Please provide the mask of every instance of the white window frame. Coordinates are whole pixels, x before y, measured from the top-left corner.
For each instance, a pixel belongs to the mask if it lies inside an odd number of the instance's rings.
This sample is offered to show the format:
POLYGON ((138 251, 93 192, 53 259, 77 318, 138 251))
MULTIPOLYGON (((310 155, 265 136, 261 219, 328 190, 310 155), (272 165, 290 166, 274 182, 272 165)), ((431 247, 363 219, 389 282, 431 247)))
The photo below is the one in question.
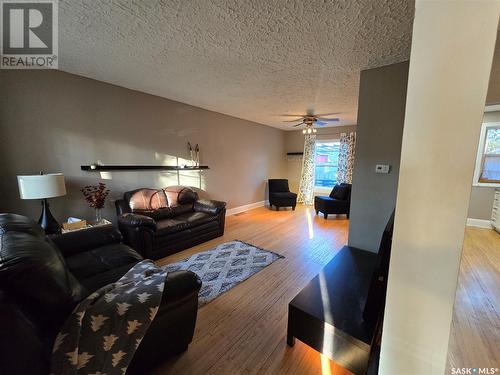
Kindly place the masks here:
POLYGON ((484 187, 500 187, 500 183, 496 183, 480 182, 481 170, 483 162, 483 158, 484 150, 486 142, 486 133, 489 127, 500 127, 500 122, 488 122, 482 124, 480 136, 479 141, 478 151, 477 151, 475 167, 473 181, 473 186, 484 187))
MULTIPOLYGON (((332 191, 333 187, 323 187, 319 186, 319 187, 314 186, 314 193, 324 194, 328 194, 332 191)), ((340 143, 340 139, 316 139, 314 153, 315 151, 314 160, 316 159, 316 143, 336 143, 334 142, 340 143)), ((314 166, 314 171, 316 171, 316 163, 314 166)), ((315 181, 315 175, 314 177, 314 183, 315 181)))

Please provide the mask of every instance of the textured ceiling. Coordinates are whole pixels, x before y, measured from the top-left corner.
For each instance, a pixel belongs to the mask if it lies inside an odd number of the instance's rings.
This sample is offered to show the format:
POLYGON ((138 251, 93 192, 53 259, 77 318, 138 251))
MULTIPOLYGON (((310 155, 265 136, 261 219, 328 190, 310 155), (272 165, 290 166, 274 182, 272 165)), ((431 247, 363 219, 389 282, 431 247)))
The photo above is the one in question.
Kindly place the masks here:
POLYGON ((338 0, 334 1, 276 0, 223 0, 103 1, 59 0, 59 31, 60 69, 69 72, 175 100, 260 123, 283 128, 291 128, 279 114, 305 113, 309 108, 317 112, 340 112, 341 122, 337 125, 356 124, 359 71, 409 59, 414 2, 405 0, 338 0))

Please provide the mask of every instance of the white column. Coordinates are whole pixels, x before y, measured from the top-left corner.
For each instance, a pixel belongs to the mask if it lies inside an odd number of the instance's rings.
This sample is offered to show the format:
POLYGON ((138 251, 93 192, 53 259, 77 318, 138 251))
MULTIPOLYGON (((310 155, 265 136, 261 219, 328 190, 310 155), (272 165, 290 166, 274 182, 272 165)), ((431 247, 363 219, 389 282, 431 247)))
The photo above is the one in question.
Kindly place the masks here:
POLYGON ((394 232, 382 342, 380 369, 380 375, 407 374, 443 374, 445 370, 449 335, 476 151, 486 95, 500 12, 500 1, 432 1, 416 0, 416 11, 414 23, 403 139, 394 232))

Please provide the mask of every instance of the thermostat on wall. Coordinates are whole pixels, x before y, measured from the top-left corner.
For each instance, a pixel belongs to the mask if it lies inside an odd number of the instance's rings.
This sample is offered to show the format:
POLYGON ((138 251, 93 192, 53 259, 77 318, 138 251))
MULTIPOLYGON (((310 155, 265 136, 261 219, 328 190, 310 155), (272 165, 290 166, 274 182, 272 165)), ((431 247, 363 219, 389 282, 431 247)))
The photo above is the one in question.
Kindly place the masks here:
POLYGON ((388 174, 390 170, 390 165, 384 164, 377 164, 375 170, 376 173, 379 173, 388 174))

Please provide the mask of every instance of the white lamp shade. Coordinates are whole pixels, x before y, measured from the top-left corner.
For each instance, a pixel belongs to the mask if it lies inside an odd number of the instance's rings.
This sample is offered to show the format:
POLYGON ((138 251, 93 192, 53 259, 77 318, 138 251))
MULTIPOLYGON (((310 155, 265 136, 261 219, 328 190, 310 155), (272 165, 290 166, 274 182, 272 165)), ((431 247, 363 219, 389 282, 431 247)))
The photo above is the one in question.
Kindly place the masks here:
POLYGON ((22 176, 17 176, 20 195, 21 199, 40 199, 51 198, 66 195, 66 191, 64 177, 60 172, 55 174, 34 175, 22 176))

